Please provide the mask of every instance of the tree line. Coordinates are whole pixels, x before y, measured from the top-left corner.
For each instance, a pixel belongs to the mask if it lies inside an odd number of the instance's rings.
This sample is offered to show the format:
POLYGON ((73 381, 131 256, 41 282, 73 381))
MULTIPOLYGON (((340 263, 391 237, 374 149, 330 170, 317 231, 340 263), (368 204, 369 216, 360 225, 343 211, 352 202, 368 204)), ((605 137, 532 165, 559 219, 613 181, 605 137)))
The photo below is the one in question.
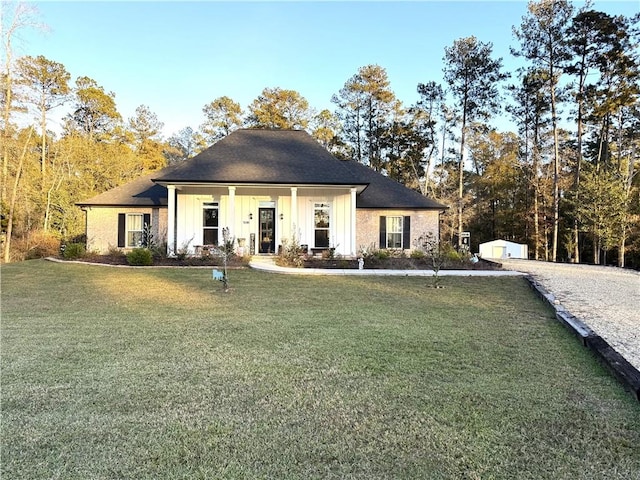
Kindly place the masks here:
POLYGON ((127 182, 140 175, 189 158, 236 129, 244 127, 260 128, 305 129, 338 158, 359 162, 451 207, 442 216, 441 234, 445 241, 460 242, 463 232, 470 232, 474 250, 480 242, 500 238, 528 244, 532 258, 550 261, 567 261, 640 267, 640 90, 639 17, 614 16, 592 9, 589 3, 579 10, 566 0, 530 1, 521 24, 513 27, 512 55, 521 59, 524 66, 513 73, 504 71, 503 60, 493 55, 493 45, 471 36, 457 40, 443 52, 442 82, 431 80, 416 85, 417 102, 405 106, 394 94, 385 69, 378 65, 361 66, 330 99, 335 110, 316 111, 298 91, 268 86, 245 110, 231 98, 222 95, 202 107, 202 124, 185 128, 165 139, 162 135, 163 124, 148 106, 140 105, 132 118, 124 120, 118 112, 115 93, 104 90, 95 80, 82 75, 72 83, 65 66, 43 56, 12 58, 12 41, 20 30, 34 26, 32 7, 19 3, 2 30, 4 57, 1 94, 3 259, 8 261, 84 232, 84 215, 73 203, 127 182), (55 135, 48 127, 53 110, 65 106, 62 133, 55 135), (517 131, 501 132, 494 127, 499 118, 511 118, 517 131))

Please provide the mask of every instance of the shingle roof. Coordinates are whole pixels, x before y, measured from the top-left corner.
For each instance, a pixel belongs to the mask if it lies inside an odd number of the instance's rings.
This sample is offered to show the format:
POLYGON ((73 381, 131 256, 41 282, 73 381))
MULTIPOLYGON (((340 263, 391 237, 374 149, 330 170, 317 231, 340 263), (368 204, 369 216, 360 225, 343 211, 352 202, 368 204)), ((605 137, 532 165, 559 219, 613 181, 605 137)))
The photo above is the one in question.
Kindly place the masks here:
POLYGON ((225 183, 308 184, 337 185, 362 185, 362 181, 353 175, 351 171, 343 166, 343 162, 333 156, 305 131, 299 130, 273 130, 241 129, 234 132, 194 157, 185 161, 172 170, 156 176, 154 180, 161 183, 196 183, 219 182, 225 183))
POLYGON ((159 172, 155 172, 155 174, 147 175, 136 179, 119 187, 114 188, 83 202, 77 202, 78 206, 163 206, 167 206, 167 190, 164 186, 154 183, 151 179, 159 172))
POLYGON ((357 208, 419 209, 435 209, 442 210, 449 207, 406 187, 398 182, 375 171, 369 167, 355 161, 345 161, 345 165, 351 170, 353 174, 370 185, 364 191, 357 196, 357 208))
POLYGON ((82 206, 167 206, 167 193, 166 184, 197 183, 314 185, 337 185, 366 187, 357 197, 357 208, 420 209, 443 209, 447 207, 365 166, 354 161, 342 161, 334 157, 306 132, 295 130, 265 130, 243 129, 234 132, 199 154, 177 165, 163 169, 101 194, 77 205, 82 206))

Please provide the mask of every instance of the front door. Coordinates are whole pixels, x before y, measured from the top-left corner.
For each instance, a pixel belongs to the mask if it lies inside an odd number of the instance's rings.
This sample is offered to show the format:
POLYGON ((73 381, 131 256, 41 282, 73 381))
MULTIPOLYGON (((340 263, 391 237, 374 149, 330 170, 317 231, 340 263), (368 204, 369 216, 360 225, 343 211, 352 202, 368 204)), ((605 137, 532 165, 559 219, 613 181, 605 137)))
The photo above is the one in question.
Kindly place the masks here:
POLYGON ((275 253, 275 208, 259 208, 259 233, 258 237, 259 241, 259 246, 258 253, 275 253))

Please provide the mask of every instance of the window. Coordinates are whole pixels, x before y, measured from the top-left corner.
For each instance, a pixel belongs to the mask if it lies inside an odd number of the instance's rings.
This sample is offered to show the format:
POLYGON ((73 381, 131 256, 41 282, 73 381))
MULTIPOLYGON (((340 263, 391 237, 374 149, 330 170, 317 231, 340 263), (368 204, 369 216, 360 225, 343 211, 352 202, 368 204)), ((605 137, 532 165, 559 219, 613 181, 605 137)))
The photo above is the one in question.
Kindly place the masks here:
POLYGON ((318 248, 329 248, 330 224, 330 205, 327 203, 314 203, 314 225, 315 247, 318 248))
POLYGON ((118 225, 117 246, 120 248, 127 248, 146 247, 152 235, 151 222, 151 215, 146 213, 142 214, 138 213, 132 214, 118 213, 118 225))
POLYGON ((410 249, 410 216, 380 216, 380 248, 387 249, 410 249))
POLYGON ((403 217, 399 216, 388 216, 386 219, 387 224, 386 247, 384 248, 393 249, 402 249, 403 217))
POLYGON ((126 247, 139 247, 143 246, 144 228, 144 218, 143 214, 126 214, 126 247))
POLYGON ((203 203, 203 245, 218 245, 218 236, 219 216, 218 203, 203 203))

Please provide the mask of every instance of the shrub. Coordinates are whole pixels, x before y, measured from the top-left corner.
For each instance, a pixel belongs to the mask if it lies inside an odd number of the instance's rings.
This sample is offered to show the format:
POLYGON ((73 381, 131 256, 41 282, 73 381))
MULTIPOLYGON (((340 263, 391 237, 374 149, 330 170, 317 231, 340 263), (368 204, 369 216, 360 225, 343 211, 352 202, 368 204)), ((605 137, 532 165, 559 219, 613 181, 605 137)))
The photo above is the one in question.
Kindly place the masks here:
POLYGON ((411 251, 410 258, 415 259, 424 259, 426 256, 425 252, 422 250, 415 249, 411 251))
POLYGON ((385 249, 380 249, 373 253, 373 256, 381 260, 383 259, 387 259, 391 256, 389 251, 385 249))
POLYGON ((60 238, 55 234, 41 230, 30 232, 26 232, 24 236, 16 235, 12 236, 11 251, 11 259, 14 261, 19 261, 46 257, 51 256, 58 256, 60 251, 60 238))
POLYGON ((84 244, 80 243, 69 243, 64 246, 62 254, 63 254, 63 258, 70 260, 70 259, 74 259, 79 258, 84 256, 86 252, 84 244))
POLYGON ((167 245, 166 243, 163 243, 159 244, 154 244, 154 246, 149 248, 151 252, 154 259, 163 259, 167 257, 167 245))
POLYGON ((153 264, 153 259, 151 251, 145 248, 136 248, 126 254, 128 264, 134 266, 149 266, 153 264))
POLYGON ((300 269, 304 264, 304 252, 300 244, 296 235, 294 234, 291 239, 282 239, 282 243, 276 263, 281 266, 293 266, 300 269))
POLYGON ((451 248, 452 249, 446 249, 445 254, 447 260, 453 262, 458 262, 462 261, 462 257, 459 252, 458 253, 455 249, 451 248))
POLYGON ((109 243, 106 255, 114 257, 119 256, 123 256, 124 254, 123 250, 121 248, 114 246, 110 244, 109 243))
POLYGON ((189 252, 189 246, 195 237, 193 235, 190 239, 182 243, 175 253, 176 253, 176 257, 180 260, 184 260, 189 252))
POLYGON ((332 260, 336 258, 335 248, 331 247, 327 249, 322 251, 322 258, 328 260, 332 260))

